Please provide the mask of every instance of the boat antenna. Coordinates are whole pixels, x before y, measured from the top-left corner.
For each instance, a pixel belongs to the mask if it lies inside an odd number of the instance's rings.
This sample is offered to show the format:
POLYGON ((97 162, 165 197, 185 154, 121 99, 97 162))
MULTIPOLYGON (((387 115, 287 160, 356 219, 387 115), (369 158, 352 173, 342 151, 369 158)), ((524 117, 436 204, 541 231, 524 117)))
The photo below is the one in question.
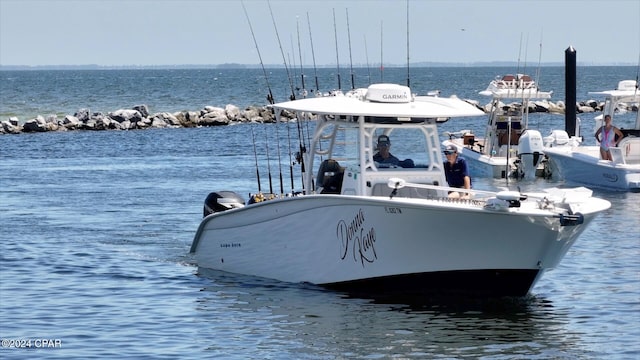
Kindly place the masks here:
MULTIPOLYGON (((528 108, 530 100, 528 97, 525 100, 525 93, 523 87, 522 97, 523 103, 527 106, 522 106, 520 110, 521 110, 521 114, 522 120, 528 126, 529 112, 528 108)), ((527 63, 528 53, 528 45, 529 35, 527 34, 525 42, 524 59, 523 74, 526 74, 527 63)), ((512 135, 509 131, 509 144, 511 141, 510 136, 512 135)), ((523 78, 522 82, 524 86, 524 79, 523 78)))
POLYGON ((314 68, 314 76, 315 80, 316 92, 317 94, 319 91, 319 86, 317 73, 317 69, 316 65, 315 56, 312 38, 311 28, 308 11, 307 13, 307 19, 309 31, 310 42, 312 53, 313 62, 314 68))
POLYGON ((540 78, 541 63, 541 59, 543 44, 543 34, 542 29, 540 34, 539 51, 539 59, 535 77, 536 83, 538 90, 540 90, 540 78))
MULTIPOLYGON (((537 93, 541 91, 540 84, 540 80, 541 62, 541 58, 543 42, 542 39, 543 38, 542 33, 542 29, 540 35, 539 50, 539 54, 538 65, 536 70, 535 79, 535 88, 537 93)), ((538 118, 538 129, 540 126, 540 118, 538 118)))
POLYGON ((353 68, 352 55, 351 39, 350 34, 349 17, 348 12, 348 8, 346 8, 346 17, 347 25, 348 39, 349 51, 350 67, 351 87, 352 90, 355 89, 355 84, 353 68))
POLYGON ((291 92, 290 100, 295 100, 295 92, 292 79, 287 64, 285 55, 282 46, 277 28, 275 20, 270 3, 270 1, 267 1, 268 6, 270 11, 271 18, 273 23, 280 49, 288 79, 289 81, 291 92))
POLYGON ((383 22, 381 19, 381 23, 380 42, 380 68, 381 82, 384 82, 384 74, 383 55, 383 22))
POLYGON ((528 46, 529 34, 527 34, 525 41, 524 57, 523 74, 526 74, 528 54, 528 46))
POLYGON ((259 58, 262 69, 268 89, 269 93, 267 96, 267 100, 268 100, 270 104, 274 104, 274 99, 271 88, 269 83, 267 74, 264 65, 259 49, 251 23, 246 9, 243 1, 241 1, 242 7, 244 11, 246 18, 248 22, 249 26, 253 39, 259 58))
POLYGON ((252 138, 254 154, 255 162, 256 174, 258 186, 258 192, 261 193, 261 185, 259 169, 257 155, 256 143, 255 139, 255 135, 253 127, 253 125, 250 126, 251 130, 252 138))
POLYGON ((296 16, 297 39, 298 41, 298 50, 300 63, 301 77, 302 92, 303 98, 306 98, 307 93, 305 83, 305 78, 303 65, 302 60, 302 56, 300 39, 299 22, 299 18, 300 17, 296 16))
POLYGON ((333 8, 333 13, 334 33, 336 50, 337 68, 337 70, 338 90, 341 90, 341 83, 340 66, 339 62, 338 45, 337 31, 335 13, 335 8, 333 8))
POLYGON ((407 86, 410 87, 410 70, 409 72, 410 64, 410 60, 409 51, 410 47, 409 46, 409 1, 407 0, 406 3, 406 7, 407 13, 406 17, 407 27, 407 86))
POLYGON ((364 35, 364 39, 365 53, 367 67, 368 77, 368 84, 371 84, 371 73, 368 55, 368 50, 367 46, 366 35, 364 35))
MULTIPOLYGON (((520 66, 522 47, 523 34, 521 31, 520 43, 518 55, 517 64, 516 77, 520 72, 520 66)), ((518 86, 517 82, 516 85, 517 86, 518 86)))

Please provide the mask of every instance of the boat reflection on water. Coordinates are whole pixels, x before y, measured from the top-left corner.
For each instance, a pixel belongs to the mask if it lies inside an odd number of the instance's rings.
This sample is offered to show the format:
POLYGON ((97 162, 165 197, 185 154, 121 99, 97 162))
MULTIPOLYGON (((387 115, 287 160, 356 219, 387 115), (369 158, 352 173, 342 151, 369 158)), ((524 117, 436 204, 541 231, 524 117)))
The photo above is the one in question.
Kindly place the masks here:
POLYGON ((295 284, 207 269, 198 268, 199 276, 211 283, 202 290, 197 303, 199 320, 214 324, 207 333, 202 334, 204 343, 213 354, 226 354, 235 347, 255 346, 254 353, 258 356, 277 352, 277 356, 297 358, 360 358, 400 356, 499 356, 522 355, 549 358, 584 352, 579 334, 571 331, 565 310, 555 308, 553 302, 538 296, 495 298, 459 298, 442 301, 421 299, 411 302, 390 302, 386 299, 360 298, 307 284, 295 284))

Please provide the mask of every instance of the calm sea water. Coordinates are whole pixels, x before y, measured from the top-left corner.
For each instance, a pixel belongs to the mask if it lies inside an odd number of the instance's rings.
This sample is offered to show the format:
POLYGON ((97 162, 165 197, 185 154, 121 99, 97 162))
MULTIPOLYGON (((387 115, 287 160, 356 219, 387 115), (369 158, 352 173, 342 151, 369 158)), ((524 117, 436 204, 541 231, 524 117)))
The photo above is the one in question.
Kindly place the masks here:
MULTIPOLYGON (((640 359, 640 194, 595 190, 596 195, 609 199, 613 206, 592 223, 556 270, 546 273, 528 298, 391 304, 356 298, 314 287, 199 270, 187 253, 201 217, 203 200, 210 191, 229 189, 244 194, 256 190, 253 144, 246 139, 250 124, 211 128, 0 135, 0 309, 0 339, 13 341, 0 348, 1 359, 179 358, 302 359, 458 358, 509 359, 640 359), (5 346, 19 340, 32 341, 30 350, 5 346)), ((153 112, 201 109, 204 105, 263 105, 266 92, 260 70, 129 70, 125 71, 50 71, 0 72, 0 117, 19 116, 23 120, 38 114, 71 114, 81 108, 106 112, 143 103, 153 112)), ((494 76, 515 70, 490 68, 412 69, 411 85, 420 92, 436 89, 485 102, 476 95, 494 76)), ((587 91, 613 89, 619 80, 635 78, 635 68, 579 68, 578 99, 588 99, 587 91)), ((543 67, 541 80, 544 88, 555 91, 555 101, 564 99, 564 69, 543 67)), ((535 113, 530 121, 541 130, 563 127, 562 116, 535 113)), ((441 132, 464 128, 481 129, 485 120, 462 119, 442 124, 441 132)), ((286 98, 288 84, 278 69, 269 83, 280 85, 275 100, 286 98)), ((385 70, 385 81, 405 83, 406 69, 385 70)), ((568 184, 539 180, 519 184, 524 190, 568 184)), ((492 189, 505 185, 502 180, 474 179, 476 187, 492 189)), ((253 125, 267 136, 274 133, 272 125, 253 125)), ((324 70, 322 79, 336 80, 329 70, 324 70)), ((519 236, 496 229, 496 236, 519 236)), ((632 121, 628 114, 615 122, 632 121)))

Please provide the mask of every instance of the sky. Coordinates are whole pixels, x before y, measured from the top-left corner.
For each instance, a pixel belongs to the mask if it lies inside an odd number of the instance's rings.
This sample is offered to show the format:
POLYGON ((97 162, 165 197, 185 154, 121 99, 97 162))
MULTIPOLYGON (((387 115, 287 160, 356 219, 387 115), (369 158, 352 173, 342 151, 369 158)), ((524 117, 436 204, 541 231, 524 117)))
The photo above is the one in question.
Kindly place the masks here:
POLYGON ((640 61, 640 0, 511 0, 342 0, 97 0, 0 0, 0 65, 72 65, 135 66, 245 64, 275 64, 331 66, 337 63, 358 65, 397 64, 424 62, 472 63, 501 61, 533 63, 563 62, 566 48, 574 47, 580 64, 615 64, 638 65, 640 61))

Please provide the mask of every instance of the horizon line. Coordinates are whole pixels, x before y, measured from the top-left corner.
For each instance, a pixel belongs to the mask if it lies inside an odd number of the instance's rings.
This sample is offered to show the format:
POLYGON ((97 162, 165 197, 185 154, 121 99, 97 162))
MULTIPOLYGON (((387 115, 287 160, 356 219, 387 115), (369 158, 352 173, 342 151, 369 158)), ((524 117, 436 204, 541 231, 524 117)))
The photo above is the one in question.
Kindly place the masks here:
MULTIPOLYGON (((0 64, 0 70, 7 70, 62 69, 141 69, 148 68, 155 69, 178 68, 184 69, 195 68, 201 69, 205 68, 212 69, 243 69, 260 68, 263 66, 259 64, 223 63, 221 64, 172 64, 138 65, 133 64, 125 65, 74 64, 72 65, 6 65, 0 64)), ((418 62, 412 63, 408 66, 419 67, 489 67, 512 66, 517 65, 518 61, 479 61, 477 62, 418 62)), ((577 62, 577 66, 636 66, 637 64, 626 62, 615 63, 611 62, 577 62)), ((565 62, 547 62, 538 64, 542 67, 555 66, 564 66, 565 62)), ((353 67, 360 68, 379 68, 381 64, 377 63, 372 65, 362 64, 354 64, 353 67)), ((393 68, 405 68, 407 64, 383 64, 382 67, 393 68)), ((264 68, 285 68, 284 64, 265 64, 264 68)), ((328 65, 317 65, 316 68, 335 68, 336 64, 328 65)), ((313 67, 303 65, 302 68, 311 68, 313 67)))

